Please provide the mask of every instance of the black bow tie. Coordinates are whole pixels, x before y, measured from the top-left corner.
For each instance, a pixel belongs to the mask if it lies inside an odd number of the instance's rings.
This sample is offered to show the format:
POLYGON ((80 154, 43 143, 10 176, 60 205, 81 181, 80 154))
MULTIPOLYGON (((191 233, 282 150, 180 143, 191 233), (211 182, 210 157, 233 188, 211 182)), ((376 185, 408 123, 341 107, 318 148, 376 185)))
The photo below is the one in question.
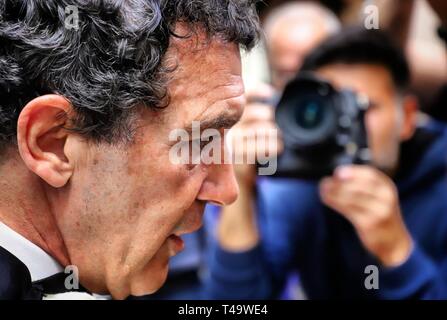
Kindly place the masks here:
POLYGON ((32 283, 32 289, 31 291, 39 295, 41 300, 44 294, 57 294, 69 292, 81 292, 90 293, 80 285, 78 289, 67 289, 65 282, 68 274, 64 273, 59 273, 49 277, 32 283))
POLYGON ((65 283, 68 274, 63 273, 59 273, 47 278, 38 281, 32 282, 30 273, 27 267, 17 258, 6 250, 0 247, 0 299, 15 300, 19 299, 24 300, 42 300, 45 294, 57 294, 69 292, 89 292, 84 288, 79 285, 79 289, 67 289, 65 283))

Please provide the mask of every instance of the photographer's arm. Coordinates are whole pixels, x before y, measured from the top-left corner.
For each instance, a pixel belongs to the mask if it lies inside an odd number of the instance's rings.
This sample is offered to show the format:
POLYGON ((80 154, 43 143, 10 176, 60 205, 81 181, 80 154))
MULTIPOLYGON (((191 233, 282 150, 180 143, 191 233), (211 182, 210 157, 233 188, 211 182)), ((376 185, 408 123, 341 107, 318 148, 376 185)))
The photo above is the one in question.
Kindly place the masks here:
POLYGON ((447 299, 447 257, 440 263, 435 261, 423 251, 416 242, 411 253, 411 254, 405 262, 399 266, 392 268, 383 268, 379 269, 380 275, 380 283, 379 296, 383 299, 413 299, 434 300, 447 299))
MULTIPOLYGON (((240 252, 249 250, 257 246, 259 242, 259 234, 256 222, 256 217, 254 205, 255 198, 255 172, 249 174, 245 174, 245 178, 242 178, 242 174, 238 174, 239 196, 235 203, 231 205, 222 208, 220 220, 218 227, 218 238, 220 246, 225 250, 235 252, 240 252)), ((256 168, 246 165, 241 165, 245 168, 237 168, 234 170, 245 171, 254 171, 256 168)))
POLYGON ((314 216, 315 211, 319 209, 318 193, 315 184, 302 181, 283 179, 260 178, 257 184, 257 200, 253 207, 255 211, 253 216, 259 237, 258 244, 248 250, 238 251, 227 250, 218 244, 213 249, 210 265, 211 276, 207 284, 210 297, 224 299, 254 299, 275 298, 282 289, 290 269, 296 270, 303 261, 304 252, 309 249, 308 244, 305 240, 313 232, 306 221, 314 216))
POLYGON ((259 241, 259 232, 257 222, 257 212, 255 212, 255 184, 243 183, 238 178, 240 191, 238 200, 230 206, 222 208, 217 228, 216 242, 212 249, 210 265, 210 277, 206 283, 207 297, 214 299, 265 299, 271 296, 271 280, 265 265, 265 261, 259 241))

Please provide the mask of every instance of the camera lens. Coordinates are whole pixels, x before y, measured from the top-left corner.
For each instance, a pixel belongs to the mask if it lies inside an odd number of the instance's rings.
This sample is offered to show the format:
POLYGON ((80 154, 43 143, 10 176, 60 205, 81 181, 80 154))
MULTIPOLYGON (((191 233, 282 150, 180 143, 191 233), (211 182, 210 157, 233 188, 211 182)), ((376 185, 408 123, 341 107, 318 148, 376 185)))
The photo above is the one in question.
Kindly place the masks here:
POLYGON ((283 138, 285 143, 289 148, 301 153, 315 152, 323 150, 327 150, 326 146, 331 144, 336 132, 337 126, 337 110, 338 102, 336 92, 329 83, 325 82, 313 77, 302 75, 288 84, 278 104, 276 112, 276 120, 283 134, 283 138))
POLYGON ((306 100, 308 101, 303 101, 301 106, 295 108, 295 118, 296 124, 304 129, 310 130, 315 129, 322 125, 324 119, 325 113, 324 106, 317 101, 313 100, 306 100))
POLYGON ((296 148, 311 147, 318 147, 324 143, 333 136, 336 125, 336 119, 334 107, 331 98, 318 95, 316 92, 308 92, 310 93, 295 96, 287 101, 284 101, 277 111, 277 121, 284 134, 284 138, 289 145, 296 148))

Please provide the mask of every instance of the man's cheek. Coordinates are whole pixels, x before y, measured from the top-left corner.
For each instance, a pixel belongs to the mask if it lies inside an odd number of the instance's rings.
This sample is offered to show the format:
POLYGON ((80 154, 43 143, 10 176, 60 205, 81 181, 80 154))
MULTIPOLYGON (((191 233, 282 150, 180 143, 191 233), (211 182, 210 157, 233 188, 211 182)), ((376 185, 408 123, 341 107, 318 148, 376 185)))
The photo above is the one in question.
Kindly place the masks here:
POLYGON ((370 146, 380 145, 383 139, 387 137, 389 130, 390 124, 392 121, 382 110, 375 109, 368 111, 368 112, 365 120, 366 124, 368 139, 370 146))
POLYGON ((206 177, 206 175, 199 169, 198 171, 192 172, 187 173, 183 178, 184 179, 181 185, 179 185, 179 190, 182 195, 188 200, 188 206, 192 205, 195 200, 206 177), (188 186, 187 188, 184 186, 188 186))

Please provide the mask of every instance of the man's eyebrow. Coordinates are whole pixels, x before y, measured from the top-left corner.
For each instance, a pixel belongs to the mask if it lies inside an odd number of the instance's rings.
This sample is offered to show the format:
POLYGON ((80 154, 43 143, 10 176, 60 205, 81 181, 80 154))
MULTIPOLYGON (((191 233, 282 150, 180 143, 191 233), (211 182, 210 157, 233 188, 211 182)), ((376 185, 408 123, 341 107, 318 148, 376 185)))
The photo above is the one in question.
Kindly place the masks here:
MULTIPOLYGON (((229 129, 235 125, 241 118, 241 114, 237 113, 232 113, 224 112, 217 116, 211 119, 195 120, 200 126, 201 131, 208 129, 218 129, 216 130, 225 129, 229 129)), ((191 134, 193 129, 193 124, 191 123, 190 125, 184 128, 184 130, 191 134)))

